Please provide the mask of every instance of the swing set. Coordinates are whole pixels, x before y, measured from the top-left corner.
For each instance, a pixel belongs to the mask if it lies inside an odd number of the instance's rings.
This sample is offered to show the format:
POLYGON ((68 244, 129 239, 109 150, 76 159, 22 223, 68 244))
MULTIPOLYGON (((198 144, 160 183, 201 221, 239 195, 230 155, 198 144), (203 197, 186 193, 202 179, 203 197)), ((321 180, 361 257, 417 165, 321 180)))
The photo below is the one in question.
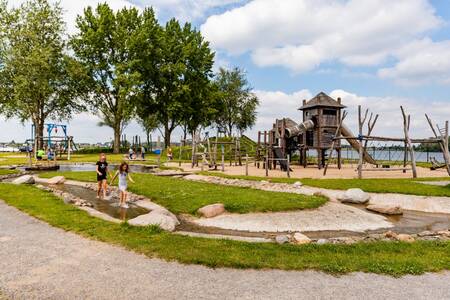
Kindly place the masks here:
POLYGON ((43 124, 48 135, 40 137, 36 137, 36 129, 34 123, 31 127, 31 138, 25 142, 30 143, 34 145, 34 155, 36 159, 38 149, 37 148, 37 139, 43 139, 43 142, 47 149, 54 151, 54 156, 56 160, 57 152, 61 158, 62 153, 67 153, 67 159, 70 160, 71 154, 74 150, 78 150, 76 145, 73 141, 73 136, 68 135, 68 129, 67 125, 62 124, 50 123, 43 124), (61 133, 58 136, 58 131, 61 133))

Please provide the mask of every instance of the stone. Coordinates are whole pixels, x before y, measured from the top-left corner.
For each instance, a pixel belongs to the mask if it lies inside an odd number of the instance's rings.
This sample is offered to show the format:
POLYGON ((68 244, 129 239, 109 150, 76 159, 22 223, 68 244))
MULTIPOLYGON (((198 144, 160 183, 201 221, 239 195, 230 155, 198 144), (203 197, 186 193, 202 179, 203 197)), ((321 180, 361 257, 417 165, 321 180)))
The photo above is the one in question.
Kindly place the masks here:
POLYGON ((309 238, 305 235, 301 233, 298 232, 293 235, 292 239, 295 244, 307 244, 311 243, 311 239, 309 238))
POLYGON ((275 237, 275 241, 279 244, 284 244, 289 242, 289 237, 286 235, 278 235, 275 237))
POLYGON ((296 188, 300 188, 303 184, 299 181, 295 181, 297 182, 293 183, 293 187, 296 188))
POLYGON ((398 234, 396 238, 398 241, 407 242, 414 242, 415 240, 411 235, 405 234, 398 234))
POLYGON ((370 195, 362 190, 358 188, 352 188, 350 189, 349 189, 344 193, 338 197, 338 200, 343 203, 347 203, 362 204, 367 203, 370 199, 370 195))
POLYGON ((166 213, 162 210, 155 210, 147 214, 141 215, 128 221, 128 224, 135 226, 140 226, 157 225, 161 227, 161 229, 168 231, 174 231, 179 222, 177 218, 173 216, 170 212, 166 213))
POLYGON ((16 185, 23 184, 34 184, 35 182, 35 180, 33 176, 29 175, 25 175, 21 176, 12 181, 13 184, 18 184, 16 185))
POLYGON ((450 231, 448 230, 441 230, 443 231, 438 231, 437 234, 442 236, 449 237, 450 237, 450 231))
POLYGON ((366 209, 372 211, 383 214, 392 215, 399 215, 403 214, 403 211, 401 207, 399 206, 386 205, 376 204, 371 204, 366 207, 366 209))
POLYGON ((423 231, 417 234, 420 237, 424 237, 433 236, 437 235, 436 232, 428 231, 423 231))
POLYGON ((53 177, 48 180, 48 184, 56 185, 59 184, 63 184, 65 181, 65 177, 63 176, 57 176, 53 177))
POLYGON ((319 239, 317 242, 317 244, 321 245, 326 244, 327 244, 330 242, 326 239, 319 239))
POLYGON ((266 180, 261 180, 260 183, 263 184, 268 184, 270 183, 266 180))
POLYGON ((211 218, 219 215, 224 213, 225 211, 225 209, 224 204, 218 203, 214 204, 213 204, 205 206, 199 209, 198 210, 197 212, 202 216, 206 218, 211 218))
POLYGON ((384 236, 387 238, 392 238, 396 239, 397 237, 397 233, 396 233, 392 231, 388 231, 384 233, 384 236))

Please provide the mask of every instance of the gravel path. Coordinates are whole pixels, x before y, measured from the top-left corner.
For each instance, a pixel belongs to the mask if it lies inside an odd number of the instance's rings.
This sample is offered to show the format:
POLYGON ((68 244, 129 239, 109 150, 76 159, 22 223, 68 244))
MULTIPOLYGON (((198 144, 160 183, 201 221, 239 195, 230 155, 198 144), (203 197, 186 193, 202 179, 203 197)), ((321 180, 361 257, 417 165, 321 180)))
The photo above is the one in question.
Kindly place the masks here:
POLYGON ((338 278, 318 272, 293 272, 272 270, 262 271, 251 270, 211 269, 202 266, 184 265, 152 259, 103 243, 92 241, 50 226, 0 202, 0 295, 14 299, 203 299, 359 299, 450 299, 450 272, 417 276, 406 276, 399 279, 371 274, 356 273, 338 278))

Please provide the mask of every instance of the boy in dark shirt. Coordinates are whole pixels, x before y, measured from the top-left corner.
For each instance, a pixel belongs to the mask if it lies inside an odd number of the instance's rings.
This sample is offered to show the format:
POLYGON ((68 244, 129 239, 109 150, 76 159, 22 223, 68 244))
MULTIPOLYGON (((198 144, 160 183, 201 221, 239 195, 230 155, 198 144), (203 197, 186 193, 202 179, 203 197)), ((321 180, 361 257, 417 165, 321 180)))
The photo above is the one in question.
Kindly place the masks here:
POLYGON ((102 190, 103 192, 103 198, 106 198, 107 188, 107 182, 108 164, 106 161, 106 156, 103 152, 102 154, 101 152, 99 160, 96 164, 96 169, 98 186, 97 193, 97 198, 100 198, 100 194, 102 190))

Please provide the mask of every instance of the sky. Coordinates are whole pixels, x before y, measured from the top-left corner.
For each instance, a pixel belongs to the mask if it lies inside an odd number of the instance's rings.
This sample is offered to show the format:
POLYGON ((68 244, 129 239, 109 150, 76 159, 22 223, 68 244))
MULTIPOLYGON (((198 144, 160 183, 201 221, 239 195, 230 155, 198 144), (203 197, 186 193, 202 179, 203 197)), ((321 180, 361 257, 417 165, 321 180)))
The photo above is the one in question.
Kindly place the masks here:
MULTIPOLYGON (((380 115, 373 134, 397 137, 402 135, 401 104, 411 116, 411 135, 418 138, 432 136, 423 113, 428 113, 436 123, 442 124, 450 118, 450 0, 212 0, 105 0, 114 9, 132 6, 140 8, 153 6, 162 25, 173 16, 184 22, 190 22, 199 29, 216 53, 214 69, 237 67, 244 69, 250 84, 260 101, 257 123, 246 134, 252 138, 256 138, 257 131, 270 129, 273 121, 277 118, 289 117, 301 122, 301 116, 298 110, 303 99, 309 99, 322 91, 335 98, 340 97, 349 114, 345 122, 355 131, 357 122, 357 106, 361 105, 380 115)), ((69 134, 74 136, 76 142, 110 141, 114 133, 110 128, 97 126, 98 117, 84 112, 63 123, 69 124, 69 134)), ((21 124, 16 120, 1 120, 0 141, 23 141, 30 136, 30 123, 21 124)), ((100 1, 78 0, 61 0, 69 33, 76 33, 74 19, 88 5, 94 6, 100 1)), ((127 136, 138 134, 144 136, 142 130, 133 122, 124 130, 127 136)), ((172 137, 173 141, 180 140, 181 133, 177 130, 172 137)), ((23 1, 10 1, 10 5, 17 5, 23 1)), ((154 139, 161 134, 154 132, 154 139)))

